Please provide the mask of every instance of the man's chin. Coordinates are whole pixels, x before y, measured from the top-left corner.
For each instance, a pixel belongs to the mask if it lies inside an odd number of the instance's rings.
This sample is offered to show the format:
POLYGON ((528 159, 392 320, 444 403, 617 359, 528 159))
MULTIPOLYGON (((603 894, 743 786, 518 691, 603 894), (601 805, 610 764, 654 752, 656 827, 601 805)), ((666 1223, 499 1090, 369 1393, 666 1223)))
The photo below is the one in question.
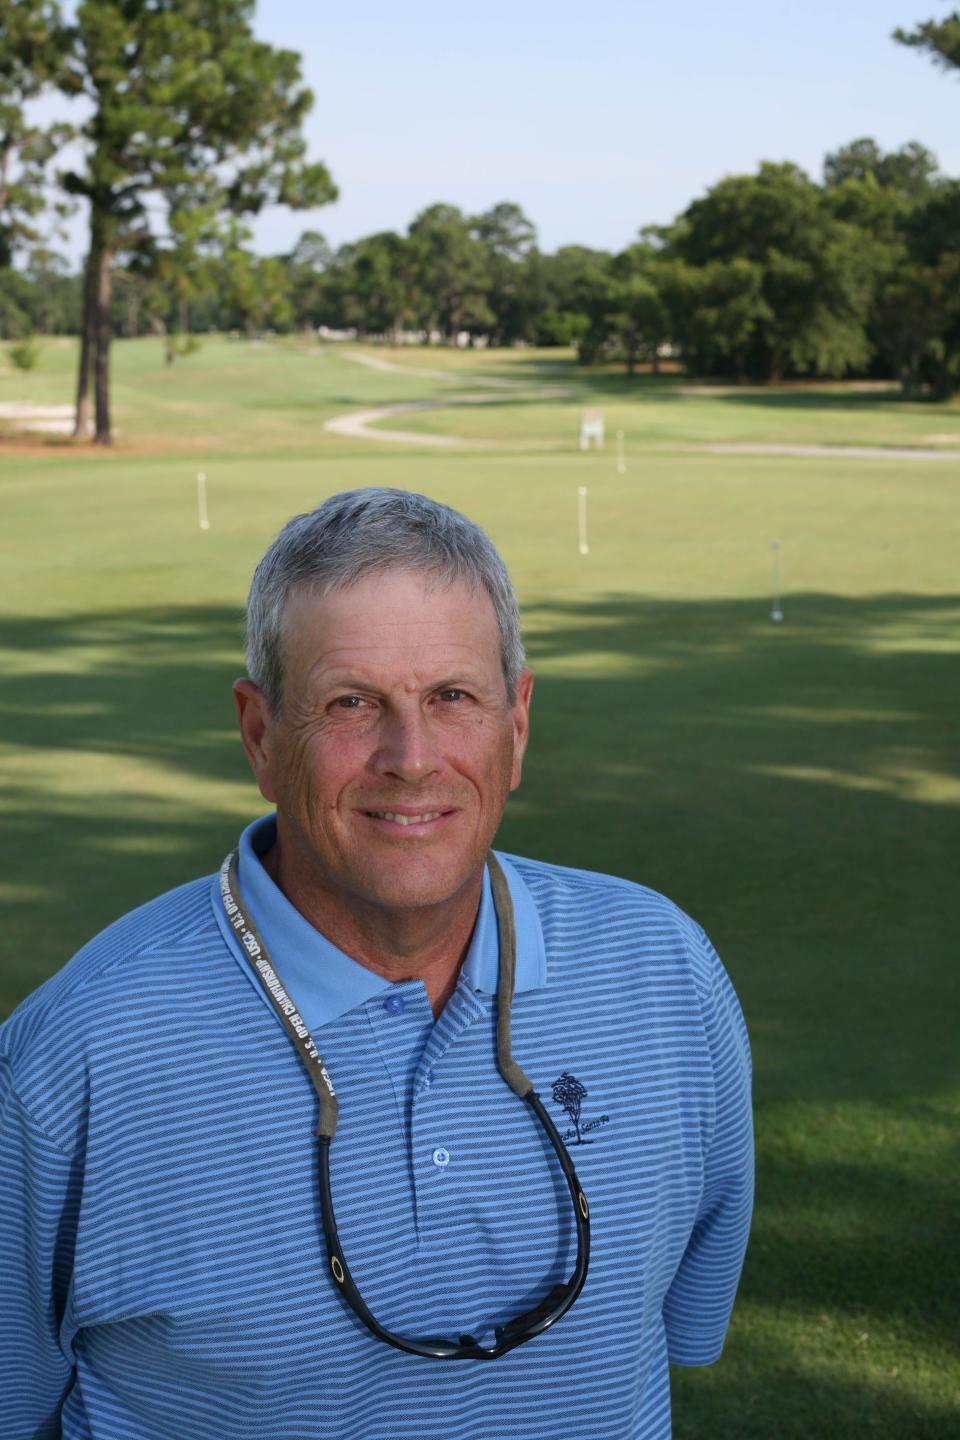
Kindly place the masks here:
POLYGON ((425 910, 450 903, 463 893, 472 877, 459 877, 455 883, 436 881, 429 885, 403 883, 402 879, 392 883, 377 882, 371 885, 365 896, 369 903, 383 909, 402 911, 425 910))
POLYGON ((442 856, 407 856, 400 860, 389 856, 373 870, 368 867, 357 890, 368 903, 384 908, 402 910, 422 909, 442 905, 454 900, 476 880, 482 870, 485 856, 475 859, 464 857, 459 864, 444 861, 442 856))

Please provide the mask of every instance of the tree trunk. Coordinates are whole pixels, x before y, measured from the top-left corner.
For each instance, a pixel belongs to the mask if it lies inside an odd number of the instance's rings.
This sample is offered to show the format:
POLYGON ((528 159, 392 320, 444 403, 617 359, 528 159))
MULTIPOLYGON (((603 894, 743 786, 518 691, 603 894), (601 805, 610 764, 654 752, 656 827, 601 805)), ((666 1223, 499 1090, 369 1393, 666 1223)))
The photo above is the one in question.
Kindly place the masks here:
POLYGON ((112 445, 110 414, 109 373, 110 343, 110 308, 112 281, 112 253, 106 246, 102 246, 97 257, 95 288, 96 340, 95 371, 95 426, 94 443, 100 445, 112 445))
POLYGON ((75 421, 73 435, 77 438, 86 438, 89 429, 90 411, 89 389, 91 355, 95 345, 95 287, 94 280, 96 263, 92 244, 85 264, 81 340, 76 399, 75 421))
POLYGON ((457 347, 457 339, 460 327, 460 319, 462 308, 459 302, 459 298, 456 296, 450 306, 449 315, 449 328, 447 334, 447 344, 451 347, 457 347))
POLYGON ((178 321, 179 336, 184 340, 189 332, 189 318, 188 301, 186 296, 182 294, 179 298, 178 307, 179 314, 178 321))

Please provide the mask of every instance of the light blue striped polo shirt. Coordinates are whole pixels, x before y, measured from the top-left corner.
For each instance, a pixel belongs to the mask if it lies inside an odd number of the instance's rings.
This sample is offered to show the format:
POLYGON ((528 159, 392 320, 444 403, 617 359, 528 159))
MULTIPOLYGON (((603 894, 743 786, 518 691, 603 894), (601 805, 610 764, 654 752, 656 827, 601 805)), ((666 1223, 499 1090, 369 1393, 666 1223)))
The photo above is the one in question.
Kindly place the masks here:
MULTIPOLYGON (((668 1363, 710 1364, 720 1353, 743 1257, 752 1200, 749 1049, 741 1012, 728 978, 702 930, 659 894, 613 878, 501 855, 517 914, 518 947, 512 1049, 564 1134, 592 1209, 592 1254, 587 1284, 573 1308, 548 1332, 493 1362, 421 1360, 379 1343, 344 1305, 327 1272, 317 1197, 316 1094, 222 916, 215 877, 199 880, 161 897, 110 926, 22 1005, 0 1032, 0 1435, 5 1440, 531 1440, 659 1440, 670 1435, 668 1363)), ((497 1072, 495 1058, 496 920, 488 888, 455 992, 435 1022, 422 982, 388 983, 331 946, 285 899, 256 858, 273 839, 271 816, 242 836, 240 888, 286 987, 299 1004, 334 1079, 341 1108, 330 1168, 341 1241, 362 1295, 378 1319, 399 1334, 489 1337, 491 1327, 530 1307, 572 1272, 577 1243, 570 1198, 543 1132, 497 1072)))

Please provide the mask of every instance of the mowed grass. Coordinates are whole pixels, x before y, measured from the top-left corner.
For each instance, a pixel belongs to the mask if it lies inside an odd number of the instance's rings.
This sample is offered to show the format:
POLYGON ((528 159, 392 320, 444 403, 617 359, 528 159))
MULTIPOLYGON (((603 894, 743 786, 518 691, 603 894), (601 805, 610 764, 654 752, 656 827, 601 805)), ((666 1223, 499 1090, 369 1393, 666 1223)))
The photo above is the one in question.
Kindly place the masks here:
MULTIPOLYGON (((905 445, 958 428, 958 411, 827 389, 670 396, 683 382, 584 374, 556 355, 400 354, 405 373, 369 371, 331 348, 211 342, 168 371, 157 341, 116 346, 118 447, 109 455, 59 442, 0 443, 0 518, 5 603, 0 638, 0 777, 5 789, 2 998, 7 1009, 117 913, 217 864, 245 821, 263 809, 236 740, 228 687, 241 668, 239 615, 253 565, 284 519, 338 489, 373 483, 419 489, 468 511, 500 544, 521 592, 536 686, 534 735, 523 787, 510 803, 499 844, 549 860, 622 873, 669 893, 711 932, 740 992, 753 1039, 758 1153, 758 1206, 742 1288, 723 1361, 708 1372, 676 1372, 675 1433, 690 1440, 953 1439, 960 1433, 957 990, 960 643, 960 466, 917 462, 690 454, 689 444, 734 439, 905 445), (394 447, 330 435, 322 421, 345 410, 445 396, 451 407, 390 422, 473 436, 465 447, 394 447), (611 449, 582 456, 575 447, 580 404, 601 404, 609 426, 636 438, 621 476, 611 449), (784 622, 770 623, 771 539, 781 540, 784 622), (457 406, 490 380, 519 382, 500 404, 457 406), (589 487, 590 554, 577 553, 576 490, 589 487), (195 475, 207 473, 211 530, 197 529, 195 475), (545 400, 540 385, 569 387, 545 400)), ((39 373, 0 377, 0 399, 70 399, 72 352, 48 345, 39 373)))

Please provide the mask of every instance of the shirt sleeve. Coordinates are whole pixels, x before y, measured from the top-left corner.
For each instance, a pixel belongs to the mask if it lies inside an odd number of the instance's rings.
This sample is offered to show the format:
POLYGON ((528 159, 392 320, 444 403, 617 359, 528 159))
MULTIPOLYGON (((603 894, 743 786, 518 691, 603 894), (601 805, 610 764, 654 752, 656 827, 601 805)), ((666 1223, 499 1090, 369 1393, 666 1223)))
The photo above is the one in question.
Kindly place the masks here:
POLYGON ((687 1246, 666 1296, 663 1308, 669 1361, 686 1366, 710 1365, 720 1357, 743 1263, 752 1213, 754 1172, 751 1097, 751 1059, 745 1022, 733 986, 708 940, 702 935, 700 942, 713 979, 703 1016, 713 1074, 716 1120, 704 1163, 704 1183, 697 1217, 687 1246))
POLYGON ((34 1122, 12 1084, 9 1066, 0 1058, 0 1434, 7 1440, 59 1440, 61 1405, 73 1381, 72 1359, 61 1347, 61 1326, 67 1303, 80 1185, 76 1167, 34 1122))

